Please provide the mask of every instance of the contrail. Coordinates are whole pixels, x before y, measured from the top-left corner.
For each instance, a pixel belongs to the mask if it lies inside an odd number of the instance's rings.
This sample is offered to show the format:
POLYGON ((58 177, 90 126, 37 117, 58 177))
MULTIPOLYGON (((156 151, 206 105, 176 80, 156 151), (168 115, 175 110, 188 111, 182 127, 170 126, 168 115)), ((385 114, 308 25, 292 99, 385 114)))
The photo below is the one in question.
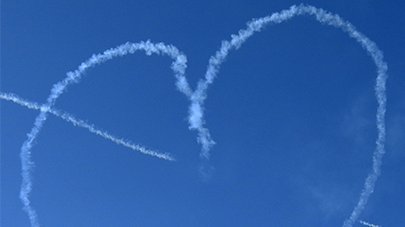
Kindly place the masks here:
POLYGON ((371 227, 382 227, 379 225, 377 225, 369 223, 365 221, 359 220, 359 224, 360 223, 366 226, 371 227))
POLYGON ((109 140, 119 145, 121 145, 134 151, 140 152, 144 154, 159 158, 170 161, 175 161, 175 158, 171 154, 167 153, 161 153, 144 147, 140 145, 134 143, 130 141, 119 138, 107 132, 97 128, 93 125, 85 122, 85 121, 78 119, 67 113, 60 110, 54 109, 45 108, 44 106, 37 103, 28 101, 14 94, 10 93, 0 93, 0 99, 6 100, 15 103, 33 110, 38 110, 51 113, 51 114, 71 123, 75 126, 87 129, 89 131, 94 134, 98 135, 105 139, 109 140))
POLYGON ((47 118, 48 114, 47 110, 51 108, 55 103, 57 99, 66 89, 69 85, 79 82, 83 75, 88 69, 112 59, 134 53, 138 51, 144 51, 148 55, 154 54, 161 55, 166 55, 173 59, 171 67, 174 73, 176 80, 176 85, 178 90, 187 96, 191 96, 192 92, 186 79, 184 74, 185 74, 187 60, 186 56, 179 51, 176 47, 162 43, 152 43, 149 41, 136 43, 125 43, 115 48, 109 49, 102 53, 94 55, 84 62, 80 64, 76 70, 67 73, 67 75, 65 79, 53 85, 49 96, 48 96, 46 104, 42 106, 40 114, 36 117, 33 128, 31 130, 27 135, 27 139, 22 145, 20 154, 22 169, 22 181, 20 193, 20 198, 23 204, 23 208, 28 214, 32 227, 40 227, 36 212, 31 205, 29 195, 32 190, 32 185, 31 174, 33 166, 33 162, 31 158, 31 151, 34 141, 37 137, 47 118))
POLYGON ((387 65, 384 61, 382 52, 373 41, 358 31, 350 22, 343 20, 340 16, 312 6, 302 4, 297 6, 293 5, 288 9, 277 12, 265 17, 254 19, 247 23, 247 28, 239 30, 238 34, 231 35, 231 39, 222 41, 220 49, 214 55, 210 57, 206 73, 205 78, 199 81, 196 89, 191 98, 191 103, 189 109, 189 122, 190 128, 198 131, 198 140, 202 145, 202 151, 200 155, 203 159, 208 160, 210 156, 210 148, 214 144, 207 129, 204 126, 204 102, 207 96, 207 89, 217 76, 221 65, 225 60, 231 50, 236 50, 249 38, 256 32, 258 32, 268 25, 279 24, 288 20, 296 16, 306 15, 313 16, 319 23, 339 28, 355 40, 366 50, 373 60, 377 68, 377 75, 375 87, 375 93, 378 104, 376 116, 376 122, 378 134, 376 141, 376 148, 373 154, 373 166, 365 181, 364 187, 362 191, 357 204, 348 219, 344 222, 343 227, 351 227, 356 221, 363 210, 371 194, 373 193, 376 181, 380 174, 382 159, 385 152, 385 128, 386 94, 387 65))

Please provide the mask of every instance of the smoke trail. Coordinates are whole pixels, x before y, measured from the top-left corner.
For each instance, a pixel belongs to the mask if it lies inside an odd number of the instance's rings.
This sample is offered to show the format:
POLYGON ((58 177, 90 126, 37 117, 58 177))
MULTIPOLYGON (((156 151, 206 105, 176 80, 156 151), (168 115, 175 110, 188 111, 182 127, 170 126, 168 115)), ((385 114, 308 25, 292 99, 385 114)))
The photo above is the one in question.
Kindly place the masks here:
POLYGON ((380 227, 382 226, 373 224, 360 220, 359 219, 359 223, 360 223, 366 226, 371 227, 380 227))
POLYGON ((29 109, 38 110, 51 113, 51 114, 71 123, 75 126, 87 129, 92 133, 100 136, 105 139, 109 140, 119 145, 121 145, 134 151, 140 152, 144 154, 159 158, 170 161, 175 161, 175 158, 171 154, 167 153, 162 153, 152 150, 151 150, 127 140, 122 139, 112 135, 109 133, 100 129, 97 129, 94 125, 86 123, 85 121, 78 119, 67 113, 56 109, 45 108, 45 107, 37 103, 28 101, 21 98, 14 94, 10 93, 0 93, 0 99, 7 100, 25 107, 29 109))
POLYGON ((176 47, 162 43, 151 43, 150 41, 142 42, 136 43, 126 43, 115 48, 110 49, 100 54, 94 55, 84 62, 75 70, 67 73, 67 75, 65 79, 53 85, 53 87, 45 105, 41 109, 40 114, 36 117, 33 128, 31 130, 27 135, 27 139, 22 145, 20 154, 22 169, 22 181, 20 193, 20 198, 23 204, 23 208, 28 214, 32 227, 39 227, 38 217, 35 211, 30 204, 29 195, 32 189, 31 171, 33 166, 33 162, 31 156, 31 151, 34 141, 38 135, 46 120, 49 112, 43 110, 50 109, 55 103, 57 99, 65 90, 68 86, 74 83, 78 83, 85 72, 90 68, 114 58, 132 54, 138 51, 145 51, 146 55, 156 54, 159 55, 166 55, 173 59, 171 67, 175 76, 177 89, 189 97, 192 93, 190 88, 184 75, 185 73, 187 60, 185 55, 180 52, 176 47))
POLYGON ((218 74, 221 65, 225 60, 231 50, 236 50, 250 37, 256 32, 261 31, 265 26, 284 22, 296 16, 306 15, 313 16, 316 20, 322 24, 329 25, 340 29, 360 44, 372 58, 377 68, 377 75, 375 87, 375 93, 378 104, 376 116, 376 122, 378 134, 376 142, 376 148, 373 154, 373 165, 372 170, 367 177, 358 202, 350 216, 343 224, 344 227, 349 227, 353 225, 359 217, 373 191, 377 179, 380 173, 382 158, 385 152, 385 123, 386 101, 386 93, 387 65, 384 61, 382 52, 374 42, 361 33, 350 23, 344 20, 339 16, 315 7, 301 4, 297 6, 293 5, 289 9, 274 13, 268 16, 253 20, 247 23, 247 28, 239 30, 238 34, 231 35, 231 40, 222 41, 220 49, 210 58, 204 80, 200 80, 196 89, 191 98, 191 103, 189 109, 189 123, 191 129, 197 130, 198 134, 198 139, 202 146, 201 158, 208 160, 210 155, 210 148, 214 144, 210 137, 208 130, 204 127, 204 110, 203 105, 207 95, 207 90, 218 74))

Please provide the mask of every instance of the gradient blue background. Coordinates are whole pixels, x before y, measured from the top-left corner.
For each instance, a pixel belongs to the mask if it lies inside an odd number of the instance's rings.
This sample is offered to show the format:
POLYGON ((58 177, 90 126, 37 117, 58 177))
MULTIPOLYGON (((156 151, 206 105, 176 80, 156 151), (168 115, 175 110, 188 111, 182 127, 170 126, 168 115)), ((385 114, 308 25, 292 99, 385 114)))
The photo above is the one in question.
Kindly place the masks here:
MULTIPOLYGON (((188 99, 175 89, 169 57, 147 57, 141 53, 108 62, 91 70, 79 84, 71 86, 55 105, 114 134, 176 156, 179 162, 172 163, 145 156, 114 144, 51 116, 42 131, 32 152, 35 163, 32 203, 43 227, 133 226, 340 226, 356 204, 366 176, 371 168, 371 158, 376 138, 375 119, 376 103, 373 90, 376 75, 374 64, 357 43, 339 30, 321 25, 309 17, 300 17, 279 25, 269 27, 249 40, 239 51, 231 53, 214 84, 210 87, 206 104, 206 120, 215 142, 211 163, 216 169, 210 181, 203 183, 198 172, 200 147, 196 142, 196 133, 188 131, 187 118, 188 99)), ((302 2, 292 1, 128 1, 49 1, 2 0, 1 8, 1 92, 12 92, 32 101, 44 103, 52 85, 93 54, 129 41, 136 42, 149 39, 173 44, 185 53, 189 59, 187 77, 193 88, 205 72, 208 59, 219 47, 221 41, 245 26, 250 19, 264 16, 302 2)), ((358 1, 307 1, 303 2, 337 13, 351 22, 382 49, 389 67, 387 123, 387 153, 384 159, 382 174, 361 219, 384 226, 405 226, 404 164, 405 158, 405 2, 363 0, 358 1)), ((19 151, 38 113, 1 100, 1 227, 26 227, 29 223, 18 197, 21 180, 19 151)))

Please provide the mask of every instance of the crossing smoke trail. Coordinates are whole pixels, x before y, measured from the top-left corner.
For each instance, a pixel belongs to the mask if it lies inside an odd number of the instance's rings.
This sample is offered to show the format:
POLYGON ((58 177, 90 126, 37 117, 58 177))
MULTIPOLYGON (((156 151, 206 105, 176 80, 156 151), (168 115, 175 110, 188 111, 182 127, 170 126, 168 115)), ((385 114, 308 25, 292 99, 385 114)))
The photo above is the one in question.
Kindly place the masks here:
POLYGON ((371 227, 381 227, 381 226, 373 224, 360 220, 359 219, 359 223, 360 223, 366 226, 371 227))
POLYGON ((376 141, 376 148, 373 154, 373 166, 365 181, 364 187, 362 191, 357 204, 348 219, 343 223, 343 227, 351 227, 356 221, 363 210, 370 196, 373 192, 378 176, 380 175, 382 159, 385 152, 385 123, 386 101, 386 93, 387 65, 384 61, 382 52, 374 42, 361 33, 350 23, 344 20, 339 16, 315 7, 301 4, 297 6, 293 5, 289 9, 274 13, 268 16, 253 20, 247 23, 247 28, 239 30, 238 34, 231 35, 231 40, 222 41, 220 49, 210 58, 204 80, 200 80, 196 89, 191 98, 191 103, 189 109, 189 121, 190 129, 198 131, 198 139, 202 146, 201 157, 204 161, 208 161, 210 156, 210 149, 214 143, 212 140, 208 131, 204 126, 204 109, 203 105, 206 98, 209 85, 213 83, 220 69, 221 64, 223 63, 231 50, 236 50, 249 38, 256 32, 261 31, 265 26, 284 22, 296 16, 306 15, 313 16, 316 20, 322 24, 329 25, 340 29, 360 44, 372 58, 377 68, 377 75, 375 89, 375 93, 378 104, 376 116, 376 122, 378 134, 376 141))
POLYGON ((36 212, 32 207, 29 195, 32 190, 31 172, 33 167, 33 162, 31 158, 31 151, 34 141, 38 135, 46 120, 48 115, 48 111, 44 111, 52 108, 58 98, 66 89, 70 85, 74 83, 78 83, 86 71, 91 68, 114 58, 132 54, 138 51, 144 51, 148 56, 152 54, 165 55, 173 59, 171 67, 174 73, 176 80, 176 86, 179 91, 189 97, 192 93, 188 83, 184 75, 185 73, 187 60, 185 55, 180 52, 176 47, 162 43, 152 43, 149 41, 144 42, 134 43, 126 43, 114 48, 107 50, 103 53, 94 55, 84 62, 74 71, 68 72, 66 78, 58 83, 54 84, 46 103, 41 108, 40 114, 36 117, 33 128, 31 130, 27 135, 27 139, 22 145, 20 154, 22 169, 22 181, 20 193, 20 198, 23 204, 23 208, 27 213, 32 227, 40 227, 36 212))
POLYGON ((14 94, 8 93, 0 93, 0 99, 7 100, 25 107, 29 109, 38 110, 51 113, 51 114, 71 123, 75 126, 87 129, 89 131, 94 134, 98 135, 105 139, 109 140, 119 145, 121 145, 134 151, 140 152, 144 154, 159 158, 170 161, 175 161, 175 158, 171 155, 167 153, 160 153, 156 151, 148 149, 144 147, 127 140, 122 139, 112 135, 109 133, 100 129, 97 129, 94 125, 86 123, 85 121, 78 119, 67 113, 56 109, 52 109, 46 108, 37 103, 28 101, 21 98, 14 94))

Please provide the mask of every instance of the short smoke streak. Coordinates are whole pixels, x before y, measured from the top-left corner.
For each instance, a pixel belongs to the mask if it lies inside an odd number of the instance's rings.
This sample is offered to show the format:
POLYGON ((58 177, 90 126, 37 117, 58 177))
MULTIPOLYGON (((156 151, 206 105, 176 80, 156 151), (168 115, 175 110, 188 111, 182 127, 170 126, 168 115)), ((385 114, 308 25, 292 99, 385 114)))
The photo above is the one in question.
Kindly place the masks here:
POLYGON ((37 103, 28 101, 14 94, 8 93, 0 93, 0 99, 7 100, 25 107, 29 109, 42 111, 47 112, 68 122, 73 124, 74 126, 84 128, 92 133, 100 136, 103 138, 130 149, 134 151, 140 152, 144 154, 159 158, 170 161, 175 161, 175 158, 171 154, 167 153, 161 153, 144 147, 140 145, 134 143, 130 141, 119 138, 107 132, 97 128, 93 125, 85 122, 85 121, 78 119, 67 113, 60 110, 47 108, 37 103))
POLYGON ((381 165, 383 156, 385 152, 385 127, 386 95, 387 65, 384 61, 382 52, 374 42, 361 33, 349 22, 344 20, 340 16, 315 7, 301 4, 297 6, 293 5, 289 9, 274 13, 268 16, 253 20, 247 23, 247 28, 239 30, 238 34, 231 35, 231 39, 222 41, 220 49, 210 59, 204 79, 199 81, 198 85, 191 98, 191 103, 189 109, 189 121, 190 129, 198 131, 198 140, 202 145, 202 150, 200 155, 204 162, 208 161, 210 157, 210 150, 214 143, 208 131, 204 126, 204 102, 207 97, 207 90, 209 85, 213 83, 219 72, 221 64, 225 61, 230 51, 239 49, 243 43, 255 33, 260 31, 265 27, 269 25, 279 24, 297 16, 306 15, 313 16, 316 20, 322 24, 329 25, 340 29, 360 44, 372 58, 377 68, 377 75, 375 87, 375 93, 378 104, 376 116, 377 118, 376 122, 378 134, 376 142, 376 148, 373 154, 373 166, 371 171, 367 177, 358 202, 348 219, 343 223, 343 227, 351 227, 358 219, 375 187, 375 184, 381 171, 381 165))
POLYGON ((369 223, 365 221, 359 220, 359 224, 360 223, 363 225, 370 227, 382 227, 379 225, 377 225, 369 223))
MULTIPOLYGON (((74 83, 78 83, 87 70, 100 64, 117 57, 120 57, 140 51, 144 51, 148 56, 154 54, 161 55, 165 55, 173 59, 173 62, 171 66, 175 76, 177 89, 188 97, 191 96, 192 92, 184 75, 185 73, 187 60, 186 56, 179 51, 176 47, 162 43, 152 43, 149 41, 144 42, 134 43, 126 43, 115 48, 110 49, 100 54, 94 55, 86 61, 80 64, 80 66, 74 71, 68 72, 65 79, 53 85, 53 87, 45 105, 41 109, 40 114, 36 117, 33 128, 31 130, 27 135, 27 139, 22 145, 20 154, 22 169, 22 181, 20 193, 20 198, 23 204, 23 208, 28 214, 32 227, 40 227, 36 212, 31 205, 29 195, 32 190, 32 174, 33 162, 31 156, 31 152, 33 144, 46 120, 49 112, 45 111, 52 108, 59 96, 64 93, 64 92, 68 86, 74 83)), ((119 143, 125 144, 125 141, 116 141, 119 143)))

